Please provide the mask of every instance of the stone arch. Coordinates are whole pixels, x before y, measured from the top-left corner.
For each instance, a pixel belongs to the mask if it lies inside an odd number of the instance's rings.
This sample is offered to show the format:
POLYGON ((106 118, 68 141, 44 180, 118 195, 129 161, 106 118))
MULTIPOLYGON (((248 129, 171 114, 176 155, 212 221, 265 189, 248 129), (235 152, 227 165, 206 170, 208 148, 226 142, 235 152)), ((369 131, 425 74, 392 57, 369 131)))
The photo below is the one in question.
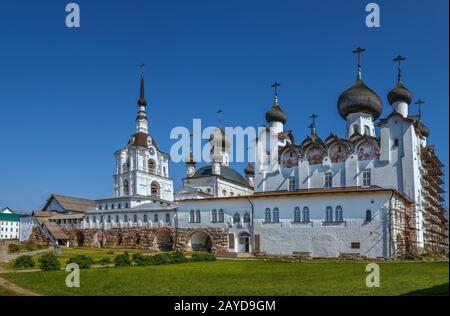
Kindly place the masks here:
POLYGON ((106 236, 103 231, 98 231, 94 234, 93 239, 93 247, 98 248, 104 248, 106 244, 106 236))
POLYGON ((83 232, 79 230, 76 232, 76 236, 77 246, 80 247, 84 246, 85 241, 85 237, 83 232))
POLYGON ((165 229, 161 229, 163 230, 159 230, 156 234, 156 242, 159 250, 164 252, 171 251, 173 250, 174 242, 174 240, 170 232, 171 231, 169 231, 165 229))
POLYGON ((340 255, 340 251, 341 247, 339 242, 337 238, 330 234, 321 234, 323 235, 316 236, 312 239, 311 243, 312 257, 337 257, 340 255))
POLYGON ((195 251, 201 251, 206 252, 204 251, 210 252, 212 248, 212 240, 211 236, 207 233, 203 231, 196 231, 190 235, 190 250, 195 251))

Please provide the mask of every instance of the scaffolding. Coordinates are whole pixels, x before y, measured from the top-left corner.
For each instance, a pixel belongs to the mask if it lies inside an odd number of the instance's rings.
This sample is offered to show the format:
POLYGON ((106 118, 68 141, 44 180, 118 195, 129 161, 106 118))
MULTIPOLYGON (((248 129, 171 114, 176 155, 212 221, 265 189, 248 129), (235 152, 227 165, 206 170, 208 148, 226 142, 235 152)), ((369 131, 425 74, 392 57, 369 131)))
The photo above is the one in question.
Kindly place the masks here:
POLYGON ((444 176, 443 165, 437 157, 433 146, 426 146, 421 149, 420 158, 421 156, 421 166, 422 206, 423 227, 424 241, 424 251, 428 253, 447 255, 449 243, 448 236, 449 230, 448 211, 445 207, 444 188, 444 182, 442 178, 444 176))
POLYGON ((418 237, 416 209, 413 201, 410 201, 404 197, 398 194, 393 194, 390 200, 390 211, 389 216, 390 234, 392 257, 397 257, 416 256, 418 252, 418 237))

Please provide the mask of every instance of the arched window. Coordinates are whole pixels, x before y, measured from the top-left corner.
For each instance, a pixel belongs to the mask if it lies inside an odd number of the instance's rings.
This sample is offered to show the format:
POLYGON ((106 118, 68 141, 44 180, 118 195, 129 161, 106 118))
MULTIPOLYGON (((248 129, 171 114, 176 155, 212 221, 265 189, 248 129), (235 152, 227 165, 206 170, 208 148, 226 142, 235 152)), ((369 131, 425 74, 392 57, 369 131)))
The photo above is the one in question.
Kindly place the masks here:
POLYGON ((246 212, 243 217, 243 222, 246 223, 250 223, 251 219, 251 217, 249 213, 247 212, 246 212))
POLYGON ((124 222, 128 222, 128 216, 126 215, 124 215, 124 222))
POLYGON ((372 215, 371 210, 366 210, 366 214, 365 219, 366 222, 370 222, 372 219, 372 215))
POLYGON ((143 218, 143 222, 148 222, 148 218, 147 214, 144 214, 143 218))
POLYGON ((356 133, 358 132, 359 134, 359 126, 356 124, 354 124, 353 127, 353 132, 356 133))
POLYGON ((170 214, 168 213, 166 213, 165 217, 165 221, 166 223, 170 223, 171 222, 170 218, 170 214))
POLYGON ((211 221, 212 223, 216 223, 217 221, 217 210, 215 209, 213 209, 211 213, 211 221))
POLYGON ((279 223, 280 219, 279 218, 279 210, 278 208, 274 208, 273 211, 273 222, 275 223, 279 223))
POLYGON ((265 221, 266 223, 270 223, 271 221, 271 212, 269 208, 266 208, 265 211, 265 221))
POLYGON ((196 219, 195 217, 196 223, 200 223, 201 221, 201 214, 200 210, 197 210, 196 213, 196 219))
POLYGON ((136 222, 138 221, 138 219, 137 215, 134 215, 133 217, 133 221, 136 222))
POLYGON ((293 222, 298 223, 301 221, 300 213, 300 209, 299 207, 295 207, 294 210, 293 218, 293 222))
POLYGON ((194 223, 195 221, 195 214, 194 210, 191 210, 190 213, 189 221, 190 223, 194 223))
POLYGON ((241 218, 239 213, 235 213, 233 217, 233 222, 236 223, 240 223, 240 220, 241 218))
POLYGON ((154 214, 154 222, 157 223, 159 222, 159 219, 158 214, 154 214))
POLYGON ((115 222, 118 223, 119 223, 120 220, 119 215, 116 215, 115 222))
POLYGON ((307 223, 311 222, 310 221, 310 214, 309 209, 308 207, 304 207, 302 211, 302 222, 307 223))
POLYGON ((148 162, 148 171, 152 173, 154 173, 156 169, 156 164, 154 160, 153 159, 149 159, 148 162))
POLYGON ((220 209, 219 212, 218 216, 218 220, 220 223, 224 223, 224 213, 223 209, 220 209))
POLYGON ((370 130, 369 126, 365 125, 364 128, 364 134, 366 135, 370 135, 370 130))
POLYGON ((123 182, 123 193, 124 195, 128 195, 129 193, 129 183, 127 179, 124 179, 123 182))
POLYGON ((343 210, 341 206, 337 206, 335 212, 335 221, 338 222, 342 222, 343 220, 343 210))
POLYGON ((159 198, 160 196, 160 186, 158 182, 154 181, 151 184, 151 195, 152 197, 156 197, 159 198))
POLYGON ((329 206, 326 208, 325 217, 325 222, 332 222, 333 220, 333 211, 331 206, 329 206))

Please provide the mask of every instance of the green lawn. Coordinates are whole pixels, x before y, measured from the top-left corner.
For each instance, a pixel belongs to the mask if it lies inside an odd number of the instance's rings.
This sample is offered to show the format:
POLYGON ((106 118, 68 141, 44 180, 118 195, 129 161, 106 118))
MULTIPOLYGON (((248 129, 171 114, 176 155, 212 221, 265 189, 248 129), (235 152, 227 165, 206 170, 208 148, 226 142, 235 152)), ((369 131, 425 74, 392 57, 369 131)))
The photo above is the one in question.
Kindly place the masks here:
POLYGON ((448 284, 449 276, 448 263, 402 262, 379 262, 381 274, 381 288, 366 288, 365 283, 366 274, 365 269, 367 261, 335 261, 281 262, 257 260, 249 261, 220 260, 213 262, 204 262, 142 267, 112 268, 81 270, 81 288, 66 288, 65 283, 65 271, 50 272, 14 273, 2 274, 3 277, 18 285, 36 292, 49 295, 196 295, 200 296, 215 295, 415 295, 427 294, 431 295, 442 294, 448 295, 448 284))
POLYGON ((10 291, 6 289, 1 286, 0 287, 0 296, 13 296, 17 295, 15 293, 10 291))

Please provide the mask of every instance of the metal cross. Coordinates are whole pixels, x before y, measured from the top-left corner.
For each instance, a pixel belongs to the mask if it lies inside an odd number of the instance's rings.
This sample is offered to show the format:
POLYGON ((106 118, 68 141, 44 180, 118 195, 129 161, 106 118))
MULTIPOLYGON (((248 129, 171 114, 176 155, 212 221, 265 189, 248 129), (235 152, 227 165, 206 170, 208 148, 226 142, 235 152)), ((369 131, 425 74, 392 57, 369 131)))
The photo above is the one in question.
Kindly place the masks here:
POLYGON ((312 119, 312 123, 308 128, 312 129, 311 130, 311 134, 315 134, 316 132, 316 124, 315 119, 319 117, 317 116, 319 115, 313 114, 308 118, 312 119))
POLYGON ((281 84, 278 82, 276 82, 272 84, 273 89, 274 88, 275 94, 277 97, 278 93, 278 86, 279 88, 281 84))
POLYGON ((218 127, 221 127, 221 114, 224 112, 222 111, 224 110, 220 109, 215 113, 217 113, 218 125, 218 127))
POLYGON ((359 47, 357 49, 353 51, 354 54, 358 54, 358 63, 357 65, 360 69, 361 65, 361 53, 365 52, 366 50, 366 49, 359 47))
POLYGON ((401 81, 401 62, 406 60, 406 58, 400 55, 399 55, 393 59, 393 61, 398 63, 398 83, 402 82, 401 81))
POLYGON ((141 75, 144 75, 145 64, 141 64, 140 69, 141 67, 141 75))
POLYGON ((420 122, 421 118, 421 114, 422 116, 421 110, 421 106, 426 102, 420 99, 416 101, 415 104, 418 105, 418 117, 420 122))

